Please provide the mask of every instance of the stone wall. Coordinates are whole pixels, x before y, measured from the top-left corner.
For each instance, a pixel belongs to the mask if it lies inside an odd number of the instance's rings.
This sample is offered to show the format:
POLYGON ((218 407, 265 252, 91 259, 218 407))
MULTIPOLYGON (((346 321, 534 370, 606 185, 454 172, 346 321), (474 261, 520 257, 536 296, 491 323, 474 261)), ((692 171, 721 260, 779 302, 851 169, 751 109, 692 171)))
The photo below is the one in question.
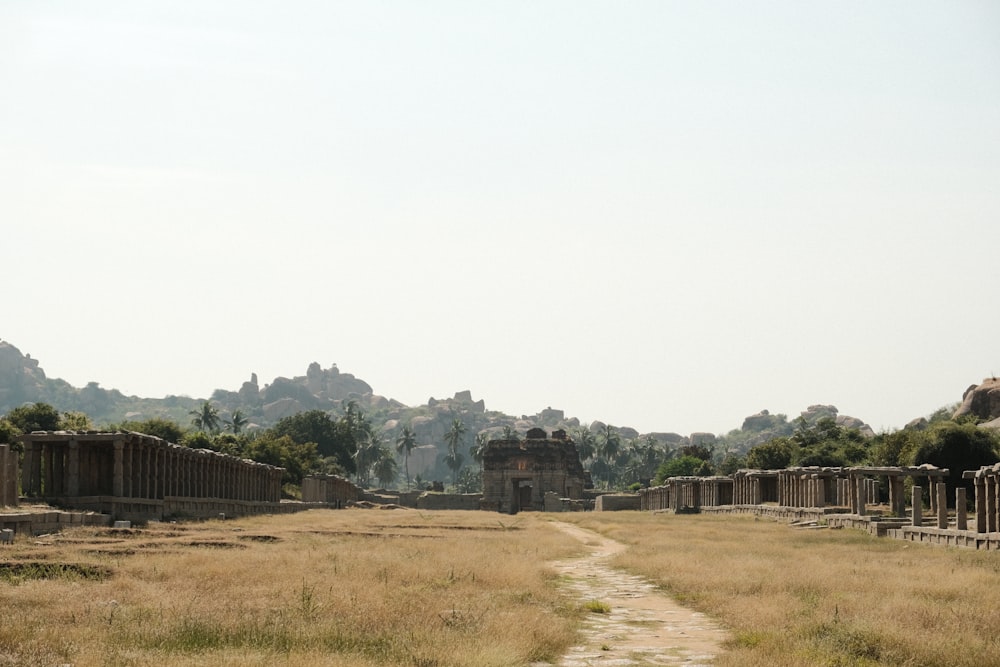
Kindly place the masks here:
POLYGON ((52 510, 44 512, 32 512, 0 513, 0 530, 13 530, 15 535, 26 536, 33 536, 56 532, 66 528, 78 526, 111 526, 111 519, 110 515, 88 512, 76 512, 52 510))
POLYGON ((594 511, 609 511, 640 510, 640 496, 637 494, 604 494, 596 497, 594 511))
POLYGON ((433 492, 424 492, 417 498, 415 506, 419 509, 434 510, 479 510, 481 506, 482 494, 453 494, 433 492))
POLYGON ((303 479, 301 489, 303 502, 314 502, 331 504, 337 507, 342 507, 351 502, 355 502, 361 499, 363 491, 348 479, 338 475, 311 475, 303 479))

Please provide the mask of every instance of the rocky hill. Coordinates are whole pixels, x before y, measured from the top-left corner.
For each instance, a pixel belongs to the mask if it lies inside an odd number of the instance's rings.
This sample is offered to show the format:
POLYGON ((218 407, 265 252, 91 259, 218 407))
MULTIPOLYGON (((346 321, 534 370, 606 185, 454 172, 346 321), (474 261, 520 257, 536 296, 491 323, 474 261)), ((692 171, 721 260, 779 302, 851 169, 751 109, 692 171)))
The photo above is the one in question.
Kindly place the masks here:
MULTIPOLYGON (((465 426, 469 445, 474 434, 485 433, 489 438, 508 429, 524 434, 531 428, 562 429, 572 433, 582 426, 578 418, 566 416, 563 410, 547 407, 533 415, 514 416, 488 410, 484 399, 475 400, 470 390, 459 391, 449 398, 429 398, 425 405, 409 406, 376 393, 366 381, 339 370, 335 364, 326 369, 313 362, 301 376, 278 377, 262 387, 255 373, 238 388, 216 390, 210 398, 224 420, 238 410, 250 419, 251 427, 269 427, 284 417, 306 410, 342 411, 351 401, 391 438, 404 425, 410 425, 416 433, 418 444, 430 448, 425 454, 434 457, 454 419, 459 418, 465 426)), ((190 413, 206 399, 177 396, 156 399, 127 396, 116 390, 105 390, 94 382, 77 389, 60 379, 49 379, 38 363, 9 343, 0 341, 0 415, 26 402, 48 402, 61 411, 83 411, 99 426, 162 416, 186 426, 190 421, 190 413)), ((745 419, 741 427, 723 435, 704 432, 685 435, 668 432, 642 434, 628 426, 613 427, 623 440, 650 437, 671 449, 693 444, 720 448, 738 453, 776 436, 791 434, 796 422, 764 410, 745 419)), ((860 419, 838 414, 836 406, 812 405, 799 415, 808 425, 823 417, 833 417, 839 425, 860 429, 871 436, 871 428, 860 419)), ((967 392, 968 410, 979 410, 983 401, 991 405, 991 398, 977 399, 967 392)), ((605 431, 606 423, 596 420, 586 426, 595 434, 605 431)))

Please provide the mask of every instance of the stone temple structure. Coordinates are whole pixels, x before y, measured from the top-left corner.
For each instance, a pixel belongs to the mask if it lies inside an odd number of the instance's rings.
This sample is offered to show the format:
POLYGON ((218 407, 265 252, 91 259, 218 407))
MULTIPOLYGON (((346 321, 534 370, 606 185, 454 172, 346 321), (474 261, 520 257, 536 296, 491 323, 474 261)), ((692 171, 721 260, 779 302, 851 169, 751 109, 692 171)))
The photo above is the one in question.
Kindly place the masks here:
POLYGON ((555 431, 549 438, 543 429, 530 429, 525 440, 493 440, 488 442, 483 457, 483 490, 482 509, 510 513, 526 510, 544 510, 546 493, 556 493, 560 498, 578 499, 583 496, 585 475, 575 443, 562 431, 555 431))

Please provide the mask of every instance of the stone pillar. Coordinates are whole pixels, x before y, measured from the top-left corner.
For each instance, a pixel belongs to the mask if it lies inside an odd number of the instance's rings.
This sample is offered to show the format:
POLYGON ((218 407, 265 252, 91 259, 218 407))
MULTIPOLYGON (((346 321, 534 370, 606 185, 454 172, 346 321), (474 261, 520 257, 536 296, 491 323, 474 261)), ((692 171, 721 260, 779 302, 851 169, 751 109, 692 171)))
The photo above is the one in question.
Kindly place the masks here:
POLYGON ((935 487, 935 483, 934 478, 928 476, 928 487, 929 491, 928 496, 929 504, 929 508, 932 514, 937 514, 937 495, 934 491, 935 487))
POLYGON ((889 500, 891 512, 896 516, 901 518, 905 516, 906 511, 905 507, 904 480, 900 475, 889 476, 888 484, 889 488, 889 500))
POLYGON ((986 532, 991 533, 997 531, 997 516, 996 505, 998 496, 997 491, 997 478, 994 476, 988 476, 985 483, 986 491, 986 532))
POLYGON ((963 531, 967 530, 967 505, 966 490, 963 486, 956 489, 956 529, 963 531))
POLYGON ((937 516, 937 527, 945 530, 948 526, 947 499, 946 498, 946 485, 943 481, 936 484, 936 492, 937 498, 936 502, 937 516))
POLYGON ((124 442, 121 440, 116 440, 113 442, 114 452, 113 485, 112 495, 116 497, 121 497, 124 495, 123 464, 123 454, 124 442))
POLYGON ((974 479, 976 522, 976 533, 987 533, 987 504, 986 481, 984 477, 976 476, 974 479))
MULTIPOLYGON (((22 493, 26 496, 33 496, 37 494, 38 488, 34 471, 36 466, 37 454, 37 445, 35 442, 27 441, 23 443, 24 447, 21 478, 22 480, 22 493)), ((40 462, 38 465, 40 470, 40 462)))
POLYGON ((13 470, 10 447, 5 443, 0 446, 0 507, 5 506, 12 506, 16 505, 16 477, 12 474, 13 470))
POLYGON ((912 518, 911 522, 913 526, 922 526, 922 488, 916 485, 912 487, 912 518))
POLYGON ((866 515, 867 496, 866 492, 867 490, 864 477, 860 475, 855 477, 856 487, 856 498, 857 514, 861 516, 866 515))
POLYGON ((54 444, 50 446, 50 464, 49 468, 50 474, 48 478, 47 493, 49 497, 56 497, 64 495, 65 488, 64 475, 64 463, 65 449, 61 442, 57 448, 54 444))
POLYGON ((80 486, 80 461, 79 442, 73 438, 68 444, 68 456, 67 487, 67 496, 72 497, 78 497, 80 493, 79 484, 80 486))

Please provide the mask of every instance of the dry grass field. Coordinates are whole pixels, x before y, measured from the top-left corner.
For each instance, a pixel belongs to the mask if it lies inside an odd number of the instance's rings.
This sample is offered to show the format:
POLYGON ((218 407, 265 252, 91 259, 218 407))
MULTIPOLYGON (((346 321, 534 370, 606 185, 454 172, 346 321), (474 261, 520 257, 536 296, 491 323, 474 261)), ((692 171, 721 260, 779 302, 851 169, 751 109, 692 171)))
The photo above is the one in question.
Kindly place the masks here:
POLYGON ((343 510, 188 524, 156 524, 134 531, 80 529, 35 539, 22 539, 0 550, 0 665, 302 665, 359 666, 374 665, 503 667, 556 658, 573 639, 574 616, 584 612, 566 607, 544 563, 580 547, 539 521, 482 512, 442 512, 343 510))
POLYGON ((1000 553, 971 551, 874 538, 856 530, 808 530, 748 517, 630 513, 565 514, 567 519, 631 546, 612 563, 650 579, 676 599, 715 618, 731 629, 736 639, 716 665, 784 667, 795 665, 908 665, 926 667, 983 667, 1000 663, 1000 553))
POLYGON ((483 512, 343 510, 187 524, 156 524, 130 531, 78 529, 0 547, 0 665, 162 665, 505 666, 555 661, 574 642, 578 622, 587 611, 563 597, 548 562, 578 553, 582 546, 546 524, 554 520, 571 521, 631 546, 614 564, 652 579, 670 595, 722 622, 735 637, 717 665, 969 665, 1000 665, 1000 555, 874 539, 855 531, 809 531, 743 517, 653 515, 648 513, 524 514, 513 517, 483 512))

